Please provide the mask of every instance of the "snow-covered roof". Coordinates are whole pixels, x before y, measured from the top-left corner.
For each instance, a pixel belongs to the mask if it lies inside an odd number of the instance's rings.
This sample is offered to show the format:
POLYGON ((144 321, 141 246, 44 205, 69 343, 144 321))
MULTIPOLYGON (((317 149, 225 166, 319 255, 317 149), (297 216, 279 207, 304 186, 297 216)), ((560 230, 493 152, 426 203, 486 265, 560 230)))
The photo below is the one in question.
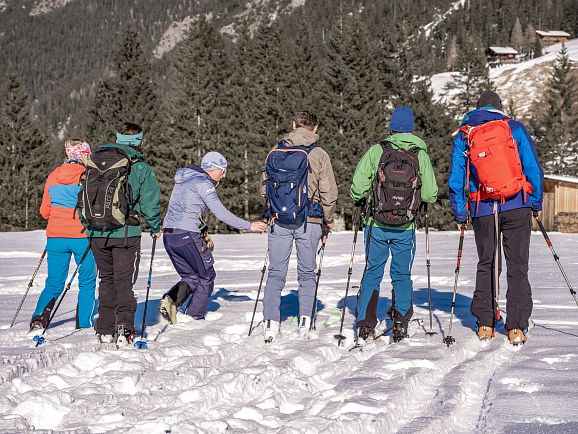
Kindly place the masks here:
POLYGON ((508 47, 497 47, 493 46, 495 47, 489 47, 489 51, 490 50, 496 54, 509 55, 507 54, 517 55, 518 53, 514 48, 508 47))
POLYGON ((557 175, 553 175, 545 174, 544 177, 546 179, 557 181, 565 182, 574 184, 578 184, 578 178, 576 177, 563 176, 557 175))
POLYGON ((536 33, 541 36, 563 37, 568 37, 572 36, 568 33, 563 31, 547 31, 537 30, 536 33))

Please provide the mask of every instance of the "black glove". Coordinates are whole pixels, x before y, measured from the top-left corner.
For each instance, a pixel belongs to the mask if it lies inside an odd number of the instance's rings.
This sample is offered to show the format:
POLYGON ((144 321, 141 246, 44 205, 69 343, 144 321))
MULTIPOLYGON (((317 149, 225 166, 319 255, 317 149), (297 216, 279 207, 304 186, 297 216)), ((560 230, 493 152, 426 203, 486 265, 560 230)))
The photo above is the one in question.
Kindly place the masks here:
POLYGON ((362 198, 354 202, 353 219, 353 225, 358 226, 360 225, 365 216, 365 214, 366 206, 367 202, 365 197, 362 198))
POLYGON ((366 197, 361 197, 363 198, 356 200, 358 201, 354 201, 354 205, 355 207, 364 208, 366 205, 367 201, 366 197))

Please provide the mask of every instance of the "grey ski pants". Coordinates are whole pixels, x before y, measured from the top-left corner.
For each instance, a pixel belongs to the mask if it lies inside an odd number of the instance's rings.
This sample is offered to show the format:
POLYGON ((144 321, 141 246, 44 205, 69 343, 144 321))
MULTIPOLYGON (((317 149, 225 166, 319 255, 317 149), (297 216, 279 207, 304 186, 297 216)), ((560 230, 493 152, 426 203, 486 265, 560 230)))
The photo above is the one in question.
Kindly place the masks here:
POLYGON ((297 260, 299 311, 299 316, 310 316, 312 311, 316 280, 316 261, 317 249, 322 236, 322 224, 308 223, 296 229, 288 229, 276 225, 269 230, 268 238, 269 258, 269 270, 263 298, 264 312, 264 320, 280 321, 280 314, 281 292, 285 284, 289 261, 294 241, 296 246, 297 260))

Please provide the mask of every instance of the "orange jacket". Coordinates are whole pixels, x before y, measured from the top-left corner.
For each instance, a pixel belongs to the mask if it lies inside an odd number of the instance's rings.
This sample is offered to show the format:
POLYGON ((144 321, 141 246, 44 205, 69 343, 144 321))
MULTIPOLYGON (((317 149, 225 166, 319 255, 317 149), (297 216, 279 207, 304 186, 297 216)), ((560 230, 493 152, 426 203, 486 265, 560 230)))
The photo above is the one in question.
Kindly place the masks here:
POLYGON ((40 212, 43 218, 49 221, 46 231, 46 236, 52 238, 85 238, 86 236, 82 231, 83 227, 75 210, 78 194, 80 190, 79 180, 85 170, 84 166, 74 163, 64 163, 51 172, 46 181, 40 212))

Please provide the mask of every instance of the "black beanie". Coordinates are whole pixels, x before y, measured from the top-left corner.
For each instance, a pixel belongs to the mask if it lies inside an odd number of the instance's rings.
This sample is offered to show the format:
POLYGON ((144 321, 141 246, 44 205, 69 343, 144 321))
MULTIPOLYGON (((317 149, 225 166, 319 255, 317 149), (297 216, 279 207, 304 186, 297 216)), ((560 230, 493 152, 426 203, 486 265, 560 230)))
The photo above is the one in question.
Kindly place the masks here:
POLYGON ((489 105, 501 111, 503 110, 502 104, 501 100, 499 96, 496 92, 489 90, 484 90, 481 94, 476 104, 476 108, 480 108, 489 105))

